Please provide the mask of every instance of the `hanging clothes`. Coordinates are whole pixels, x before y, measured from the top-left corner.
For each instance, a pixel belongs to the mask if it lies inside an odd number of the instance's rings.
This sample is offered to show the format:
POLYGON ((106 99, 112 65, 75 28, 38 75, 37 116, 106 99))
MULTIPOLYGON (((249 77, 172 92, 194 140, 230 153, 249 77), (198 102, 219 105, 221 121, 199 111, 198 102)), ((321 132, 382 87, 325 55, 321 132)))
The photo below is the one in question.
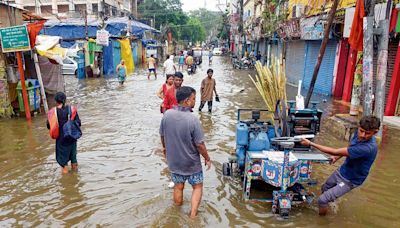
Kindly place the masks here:
POLYGON ((357 50, 358 51, 362 51, 363 49, 363 18, 365 15, 364 4, 364 0, 357 0, 355 12, 353 20, 349 39, 349 43, 352 48, 357 50))

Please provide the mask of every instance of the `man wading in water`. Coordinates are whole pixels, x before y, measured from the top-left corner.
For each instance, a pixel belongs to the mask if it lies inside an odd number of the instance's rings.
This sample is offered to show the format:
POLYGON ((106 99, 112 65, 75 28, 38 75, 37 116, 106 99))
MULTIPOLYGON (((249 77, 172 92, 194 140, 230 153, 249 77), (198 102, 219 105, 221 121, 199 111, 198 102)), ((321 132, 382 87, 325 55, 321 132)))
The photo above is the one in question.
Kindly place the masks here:
POLYGON ((191 201, 191 207, 190 218, 196 217, 202 196, 203 188, 203 175, 200 154, 204 157, 208 171, 211 166, 211 161, 204 142, 204 134, 199 119, 194 116, 191 111, 195 104, 196 92, 193 88, 184 86, 177 91, 176 96, 179 105, 165 112, 160 125, 160 131, 161 141, 164 149, 163 152, 166 157, 169 169, 171 173, 171 178, 174 183, 174 190, 173 197, 176 205, 181 206, 183 202, 183 191, 186 180, 191 184, 193 189, 191 201))
POLYGON ((176 72, 174 78, 174 85, 172 88, 168 89, 164 95, 164 99, 163 106, 164 111, 165 111, 174 107, 178 105, 177 99, 176 96, 176 91, 177 91, 181 88, 183 81, 183 74, 180 72, 176 72))
POLYGON ((377 155, 377 144, 374 136, 378 131, 380 126, 380 122, 379 118, 372 116, 367 116, 360 119, 358 130, 353 137, 349 146, 347 147, 337 149, 317 144, 306 139, 302 139, 301 145, 314 147, 319 150, 332 156, 332 163, 334 163, 342 157, 346 157, 346 159, 342 166, 332 174, 321 188, 323 194, 318 198, 319 210, 319 215, 323 216, 327 214, 328 208, 328 203, 334 201, 338 198, 349 192, 353 189, 359 186, 364 182, 368 175, 371 167, 377 155))
POLYGON ((208 112, 211 113, 212 111, 213 97, 215 92, 216 98, 217 96, 217 101, 219 100, 218 95, 216 91, 216 83, 214 78, 212 78, 213 74, 213 70, 212 69, 208 69, 207 72, 207 77, 204 79, 203 80, 201 84, 201 101, 199 109, 199 112, 201 112, 206 102, 208 103, 208 112))
POLYGON ((127 69, 125 65, 125 61, 123 60, 122 59, 120 63, 117 67, 116 70, 119 80, 119 82, 122 86, 124 84, 126 77, 127 73, 127 69))

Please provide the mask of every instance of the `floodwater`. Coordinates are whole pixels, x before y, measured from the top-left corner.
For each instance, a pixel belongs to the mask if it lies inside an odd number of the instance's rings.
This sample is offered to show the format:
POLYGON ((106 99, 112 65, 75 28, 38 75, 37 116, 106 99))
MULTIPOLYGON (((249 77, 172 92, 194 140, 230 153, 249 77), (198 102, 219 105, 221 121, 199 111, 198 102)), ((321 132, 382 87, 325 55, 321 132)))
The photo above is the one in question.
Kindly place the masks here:
MULTIPOLYGON (((398 193, 400 186, 400 143, 398 130, 386 130, 379 153, 368 179, 364 185, 343 197, 327 217, 321 218, 317 214, 315 205, 292 208, 290 219, 282 220, 271 213, 271 203, 243 201, 240 181, 222 176, 221 168, 235 144, 235 132, 236 112, 237 108, 264 108, 263 102, 247 75, 251 72, 233 70, 227 58, 215 56, 213 66, 221 103, 215 103, 213 114, 193 112, 200 118, 204 128, 208 150, 213 161, 213 168, 205 173, 204 194, 198 218, 192 220, 188 218, 191 189, 187 188, 184 193, 184 205, 180 207, 173 206, 172 191, 167 186, 170 179, 167 167, 162 155, 158 131, 160 119, 159 107, 160 101, 154 94, 162 83, 162 79, 148 81, 144 70, 140 69, 121 87, 115 79, 91 79, 79 81, 72 77, 66 77, 66 86, 69 102, 77 104, 83 125, 83 136, 78 143, 79 172, 62 175, 55 160, 54 145, 45 126, 45 115, 38 115, 29 126, 23 118, 0 121, 0 227, 58 227, 62 226, 85 227, 236 227, 400 227, 400 197, 398 193)), ((318 186, 340 165, 314 165, 314 176, 318 181, 318 186)), ((198 89, 208 67, 205 60, 195 76, 185 76, 184 84, 198 89)), ((332 146, 345 146, 344 142, 331 135, 323 127, 317 140, 332 146)), ((333 105, 329 102, 321 104, 327 116, 347 109, 333 105)), ((317 193, 318 187, 313 188, 317 193)))

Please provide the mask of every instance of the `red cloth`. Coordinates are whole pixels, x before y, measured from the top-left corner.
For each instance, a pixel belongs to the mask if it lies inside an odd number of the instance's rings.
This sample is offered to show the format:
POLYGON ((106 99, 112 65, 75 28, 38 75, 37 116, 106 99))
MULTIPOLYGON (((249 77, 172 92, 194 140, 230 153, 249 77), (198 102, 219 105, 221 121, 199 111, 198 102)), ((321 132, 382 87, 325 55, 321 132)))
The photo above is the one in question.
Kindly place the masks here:
POLYGON ((352 25, 351 31, 349 39, 349 43, 352 48, 358 51, 362 51, 363 49, 363 18, 365 14, 364 5, 364 0, 357 0, 355 12, 353 20, 352 25))
POLYGON ((178 103, 176 97, 176 91, 175 87, 171 87, 173 88, 168 89, 164 97, 164 111, 165 111, 174 107, 178 105, 178 103))
POLYGON ((43 20, 37 22, 28 24, 27 27, 29 35, 31 48, 34 48, 35 46, 36 38, 39 33, 43 27, 45 22, 47 21, 43 20))
POLYGON ((397 24, 398 18, 398 9, 394 8, 393 8, 391 17, 390 21, 390 25, 389 32, 393 32, 395 29, 397 24))

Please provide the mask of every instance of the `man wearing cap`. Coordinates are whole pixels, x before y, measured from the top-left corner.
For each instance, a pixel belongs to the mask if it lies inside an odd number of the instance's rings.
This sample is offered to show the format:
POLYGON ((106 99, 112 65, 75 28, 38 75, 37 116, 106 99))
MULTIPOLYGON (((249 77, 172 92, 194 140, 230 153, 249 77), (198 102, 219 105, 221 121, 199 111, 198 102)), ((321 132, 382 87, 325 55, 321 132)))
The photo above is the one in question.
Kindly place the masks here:
POLYGON ((204 134, 199 120, 190 112, 195 105, 196 96, 196 92, 192 87, 182 86, 176 93, 176 97, 178 105, 171 109, 166 111, 162 119, 160 127, 160 134, 163 147, 164 156, 166 157, 169 169, 171 173, 171 178, 174 183, 174 190, 173 197, 176 205, 181 206, 183 202, 183 191, 186 180, 192 185, 191 209, 190 216, 192 218, 196 217, 202 196, 203 188, 203 175, 200 154, 203 158, 208 171, 211 166, 211 161, 204 142, 204 134))

